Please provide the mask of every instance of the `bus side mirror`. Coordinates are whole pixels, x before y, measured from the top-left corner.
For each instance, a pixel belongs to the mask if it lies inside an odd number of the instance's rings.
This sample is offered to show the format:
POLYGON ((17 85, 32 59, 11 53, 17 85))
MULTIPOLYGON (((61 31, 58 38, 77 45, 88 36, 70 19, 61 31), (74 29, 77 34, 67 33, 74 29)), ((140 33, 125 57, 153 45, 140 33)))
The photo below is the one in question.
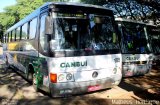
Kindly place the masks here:
POLYGON ((51 17, 49 16, 48 15, 45 19, 45 35, 49 35, 53 34, 53 22, 51 17))

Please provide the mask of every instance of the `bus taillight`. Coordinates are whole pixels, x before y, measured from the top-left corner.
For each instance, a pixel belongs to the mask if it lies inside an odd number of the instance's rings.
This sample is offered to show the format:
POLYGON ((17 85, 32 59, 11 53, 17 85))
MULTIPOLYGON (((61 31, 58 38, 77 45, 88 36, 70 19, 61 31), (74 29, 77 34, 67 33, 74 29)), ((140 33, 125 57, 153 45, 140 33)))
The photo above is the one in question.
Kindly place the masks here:
POLYGON ((57 74, 51 73, 50 74, 50 79, 52 83, 57 83, 57 74))

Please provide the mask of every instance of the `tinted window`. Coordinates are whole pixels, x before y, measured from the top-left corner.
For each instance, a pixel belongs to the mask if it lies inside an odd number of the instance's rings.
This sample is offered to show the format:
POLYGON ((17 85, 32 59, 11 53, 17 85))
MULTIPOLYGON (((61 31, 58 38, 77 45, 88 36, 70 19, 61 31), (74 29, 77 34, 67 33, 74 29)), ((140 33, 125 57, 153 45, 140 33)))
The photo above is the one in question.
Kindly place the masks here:
POLYGON ((12 38, 11 33, 11 32, 9 32, 9 42, 11 42, 11 38, 12 40, 11 36, 12 38))
POLYGON ((19 26, 16 30, 16 41, 20 40, 20 28, 19 26))
POLYGON ((149 25, 147 29, 148 35, 150 35, 151 42, 152 48, 154 53, 160 53, 160 28, 156 27, 153 26, 153 27, 150 26, 149 28, 149 25))
POLYGON ((27 39, 27 25, 28 27, 27 23, 23 25, 22 28, 22 34, 21 39, 27 39))
POLYGON ((35 38, 36 30, 37 22, 37 18, 33 19, 30 23, 29 35, 29 39, 31 39, 35 38))
POLYGON ((12 41, 12 32, 11 30, 10 41, 12 41))
POLYGON ((40 44, 43 51, 46 52, 48 51, 48 43, 47 34, 46 36, 44 32, 45 28, 45 17, 48 15, 44 15, 41 17, 41 21, 40 25, 41 23, 40 30, 40 44))
POLYGON ((146 53, 150 52, 150 49, 148 45, 148 41, 147 36, 145 32, 145 26, 143 24, 133 23, 127 22, 123 22, 122 26, 123 38, 122 36, 123 40, 122 38, 123 42, 123 45, 125 49, 126 50, 121 52, 125 53, 146 53))
POLYGON ((15 30, 13 30, 12 33, 12 41, 15 41, 15 30))
POLYGON ((9 34, 8 32, 6 39, 7 37, 6 41, 7 40, 8 43, 9 41, 9 34))
POLYGON ((4 37, 4 41, 6 44, 6 38, 7 34, 5 34, 4 37))

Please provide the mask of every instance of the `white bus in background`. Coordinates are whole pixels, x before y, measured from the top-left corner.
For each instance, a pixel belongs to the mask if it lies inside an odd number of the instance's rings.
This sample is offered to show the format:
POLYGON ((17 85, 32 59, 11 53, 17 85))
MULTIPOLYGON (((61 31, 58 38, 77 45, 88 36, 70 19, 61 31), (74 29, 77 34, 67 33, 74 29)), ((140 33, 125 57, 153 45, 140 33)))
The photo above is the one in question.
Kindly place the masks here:
POLYGON ((122 76, 121 71, 122 59, 121 52, 118 40, 118 37, 115 30, 115 23, 113 13, 112 11, 103 7, 91 5, 84 4, 62 3, 57 3, 51 2, 45 4, 35 11, 13 26, 7 30, 5 34, 6 38, 9 38, 4 40, 7 45, 8 52, 6 50, 9 66, 12 67, 17 68, 28 80, 33 81, 33 85, 36 90, 41 89, 45 90, 51 93, 52 97, 69 95, 90 92, 113 87, 114 86, 119 84, 121 80, 122 76))
POLYGON ((123 77, 127 77, 139 75, 143 75, 147 73, 151 70, 152 65, 152 61, 153 57, 151 47, 149 43, 148 36, 146 31, 146 27, 145 23, 131 20, 119 18, 117 18, 115 19, 118 26, 119 39, 121 47, 122 53, 122 73, 123 77))
POLYGON ((153 51, 153 66, 157 68, 158 67, 160 67, 160 26, 153 25, 147 24, 147 32, 149 36, 150 41, 153 51))

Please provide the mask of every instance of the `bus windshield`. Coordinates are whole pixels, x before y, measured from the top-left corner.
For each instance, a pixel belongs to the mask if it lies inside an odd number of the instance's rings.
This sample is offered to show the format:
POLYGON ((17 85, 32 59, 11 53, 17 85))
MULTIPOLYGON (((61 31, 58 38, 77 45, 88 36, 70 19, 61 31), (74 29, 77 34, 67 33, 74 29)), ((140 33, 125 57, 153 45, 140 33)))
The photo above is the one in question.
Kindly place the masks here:
POLYGON ((159 29, 155 27, 149 27, 147 31, 150 36, 152 48, 154 53, 160 53, 160 29, 159 29))
POLYGON ((112 20, 113 21, 112 17, 107 16, 103 16, 91 14, 76 14, 73 16, 72 14, 72 16, 64 14, 57 14, 57 18, 55 18, 55 39, 58 40, 59 46, 57 50, 91 50, 89 51, 96 50, 112 50, 119 49, 118 43, 117 40, 117 36, 116 36, 112 20))
POLYGON ((121 51, 124 53, 150 53, 151 51, 150 52, 150 47, 148 43, 148 39, 144 28, 145 26, 143 24, 133 23, 127 22, 123 22, 122 27, 122 31, 123 35, 122 39, 122 43, 124 47, 125 48, 121 51))

